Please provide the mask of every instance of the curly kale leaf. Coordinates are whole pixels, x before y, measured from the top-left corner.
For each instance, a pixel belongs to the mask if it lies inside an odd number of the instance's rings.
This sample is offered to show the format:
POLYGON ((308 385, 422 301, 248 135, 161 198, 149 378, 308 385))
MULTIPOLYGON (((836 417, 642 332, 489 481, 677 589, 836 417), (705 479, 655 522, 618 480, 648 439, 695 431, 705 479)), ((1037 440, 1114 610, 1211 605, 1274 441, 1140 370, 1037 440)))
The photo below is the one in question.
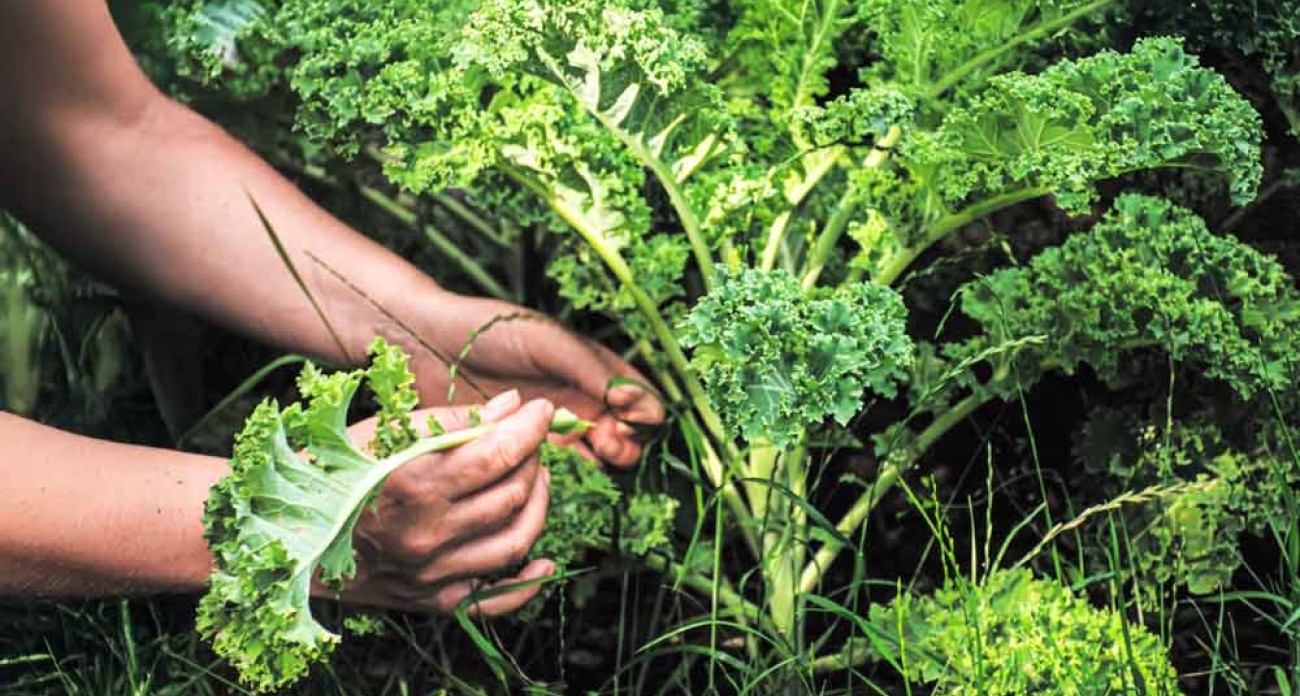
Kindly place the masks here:
POLYGON ((805 292, 794 277, 785 271, 764 272, 753 269, 725 277, 715 290, 701 299, 691 310, 681 329, 683 345, 694 348, 692 361, 727 423, 748 441, 767 440, 779 445, 789 443, 805 428, 831 417, 842 425, 860 410, 864 391, 890 397, 911 363, 912 344, 905 332, 906 310, 898 293, 876 284, 854 283, 833 289, 819 288, 805 292))
POLYGON ((886 606, 872 606, 868 620, 874 631, 870 652, 906 669, 905 679, 935 686, 941 691, 956 696, 1020 696, 1024 694, 1070 694, 1080 696, 1105 696, 1115 694, 1179 694, 1176 676, 1160 638, 1140 626, 1127 625, 1124 616, 1110 609, 1097 609, 1067 588, 1051 580, 1036 579, 1027 569, 995 571, 978 584, 962 578, 951 581, 930 597, 901 596, 886 606))
POLYGON ((617 535, 620 553, 635 557, 670 548, 678 501, 666 495, 645 493, 630 495, 625 500, 621 491, 597 464, 570 448, 544 444, 540 453, 541 463, 550 471, 552 494, 546 529, 535 545, 529 557, 552 559, 561 569, 578 561, 586 550, 602 550, 610 548, 617 535))
MULTIPOLYGON (((560 294, 571 301, 575 308, 612 313, 627 322, 635 319, 628 313, 635 308, 635 303, 628 289, 613 282, 604 272, 600 261, 586 245, 574 244, 575 249, 567 249, 554 257, 547 270, 548 275, 558 283, 560 294)), ((682 282, 690 253, 688 245, 679 235, 657 234, 644 238, 632 239, 624 250, 628 264, 639 285, 658 307, 685 297, 685 290, 682 282)))
POLYGON ((174 74, 186 81, 220 90, 237 100, 249 100, 264 96, 285 86, 288 76, 278 57, 284 49, 284 37, 278 32, 274 17, 274 3, 258 0, 185 0, 171 3, 145 2, 146 10, 156 18, 156 30, 166 48, 166 56, 152 56, 153 60, 164 59, 174 74))
POLYGON ((703 42, 669 28, 659 8, 591 0, 560 2, 552 0, 489 0, 480 4, 454 49, 457 62, 466 69, 481 68, 498 80, 509 81, 519 74, 533 74, 564 89, 668 186, 684 180, 711 152, 716 143, 709 128, 709 116, 715 116, 716 94, 705 78, 709 58, 703 42))
POLYGON ((1176 39, 1156 38, 1139 41, 1128 54, 1106 51, 1082 60, 1062 60, 1037 75, 1010 73, 996 76, 966 105, 949 112, 936 132, 920 133, 905 142, 904 157, 915 178, 934 181, 937 192, 949 205, 1049 194, 1068 212, 1082 214, 1096 198, 1095 182, 1135 171, 1165 167, 1201 167, 1218 171, 1228 180, 1234 201, 1242 204, 1252 199, 1263 174, 1259 153, 1263 132, 1258 114, 1217 72, 1201 67, 1176 39))
POLYGON ((1107 216, 1090 230, 1038 255, 1026 266, 1000 270, 961 289, 961 309, 984 328, 984 335, 949 350, 952 355, 969 356, 1026 336, 1040 336, 1046 340, 1022 346, 1011 362, 1001 363, 1006 380, 993 388, 1012 390, 1016 380, 1032 382, 1042 370, 1059 367, 1071 372, 1079 363, 1091 364, 1104 379, 1119 380, 1123 358, 1136 348, 1159 347, 1177 361, 1194 363, 1210 378, 1223 381, 1244 399, 1268 391, 1287 393, 1300 375, 1300 295, 1279 262, 1232 238, 1212 235, 1197 215, 1161 199, 1132 194, 1121 196, 1107 216))
MULTIPOLYGON (((636 494, 625 500, 622 492, 598 465, 573 449, 543 443, 540 452, 540 462, 549 470, 551 479, 551 496, 546 527, 528 557, 551 559, 561 573, 580 561, 590 551, 606 551, 615 546, 622 555, 635 558, 671 548, 671 536, 678 502, 662 494, 636 494)), ((526 623, 537 618, 555 588, 546 585, 536 598, 513 617, 526 623)))
POLYGON ((603 473, 598 465, 570 448, 544 444, 540 452, 541 463, 550 471, 552 494, 546 528, 529 555, 533 558, 550 558, 562 569, 578 560, 585 549, 607 549, 611 544, 616 510, 621 500, 621 492, 608 476, 603 473))
POLYGON ((774 120, 781 122, 793 111, 813 105, 830 91, 827 73, 837 64, 841 36, 854 27, 860 19, 854 3, 843 0, 823 0, 793 4, 779 0, 744 0, 730 4, 737 17, 727 37, 727 48, 746 74, 763 75, 765 79, 734 87, 768 100, 774 111, 774 120))
MULTIPOLYGON (((352 535, 358 519, 389 475, 400 466, 422 455, 454 448, 486 433, 491 426, 478 426, 415 441, 410 423, 410 411, 415 405, 406 357, 398 350, 378 340, 372 347, 373 362, 369 369, 327 374, 309 363, 297 382, 305 401, 281 408, 271 399, 257 406, 236 439, 230 473, 213 486, 205 510, 205 535, 215 560, 208 591, 199 604, 197 626, 218 654, 234 665, 250 688, 270 691, 295 681, 332 650, 340 637, 317 621, 308 605, 313 579, 338 589, 356 573, 352 535), (375 453, 393 451, 376 458, 367 447, 350 439, 347 429, 348 410, 364 378, 380 403, 379 434, 370 449, 375 453)), ((557 432, 572 433, 578 420, 566 412, 559 412, 551 427, 557 432)), ((554 523, 562 529, 573 521, 561 519, 554 523)))
POLYGON ((1239 51, 1243 55, 1259 60, 1270 80, 1275 97, 1290 123, 1293 134, 1300 136, 1300 3, 1296 0, 1271 0, 1267 2, 1242 2, 1238 0, 1203 0, 1195 3, 1177 2, 1130 2, 1134 17, 1124 18, 1132 22, 1135 18, 1144 26, 1153 24, 1157 31, 1181 34, 1196 46, 1239 51))
POLYGON ((305 408, 295 404, 281 411, 272 400, 259 404, 237 437, 230 473, 214 486, 205 510, 206 537, 217 563, 207 592, 199 605, 198 630, 213 643, 215 651, 234 665, 246 683, 260 690, 274 689, 300 678, 337 643, 339 637, 316 621, 308 604, 313 577, 338 585, 355 573, 351 536, 359 515, 391 469, 381 466, 345 435, 347 409, 361 381, 360 371, 327 375, 309 366, 298 382, 308 402, 305 408), (296 453, 305 445, 309 457, 296 453))
POLYGON ((620 521, 619 548, 621 553, 634 557, 644 556, 657 551, 670 549, 679 501, 665 494, 653 493, 640 493, 630 496, 620 521))
POLYGON ((911 124, 916 105, 905 93, 890 85, 868 88, 854 89, 817 107, 804 107, 794 113, 794 120, 800 130, 808 133, 807 140, 816 147, 824 147, 833 144, 871 144, 884 137, 891 127, 911 124))
POLYGON ((919 95, 935 94, 966 80, 975 82, 1000 69, 1024 67, 1029 50, 1052 39, 1058 30, 1085 19, 1103 14, 1112 2, 1092 0, 936 0, 921 3, 908 0, 866 0, 859 10, 863 24, 875 35, 870 48, 882 58, 865 70, 865 77, 874 81, 889 80, 919 95))
POLYGON ((510 147, 503 150, 507 168, 513 168, 529 187, 552 201, 559 214, 589 239, 607 236, 609 226, 600 223, 625 207, 645 204, 641 196, 610 195, 610 186, 592 182, 597 170, 590 165, 604 158, 619 162, 621 167, 648 171, 662 188, 692 246, 701 269, 710 277, 712 260, 697 208, 685 191, 686 182, 725 148, 728 130, 718 91, 708 80, 709 57, 704 42, 670 28, 661 9, 633 2, 530 0, 493 0, 483 3, 472 18, 454 52, 461 67, 482 70, 500 82, 531 74, 561 88, 605 133, 588 141, 575 141, 575 151, 581 153, 569 171, 538 165, 536 153, 544 144, 531 142, 529 148, 510 147), (598 220, 587 221, 594 210, 598 220))
MULTIPOLYGON (((1289 519, 1291 502, 1300 483, 1300 464, 1282 443, 1276 428, 1252 422, 1251 436, 1245 444, 1230 441, 1220 423, 1225 419, 1208 413, 1189 416, 1167 426, 1148 425, 1124 411, 1103 410, 1092 415, 1077 447, 1089 480, 1089 490, 1102 498, 1119 494, 1123 490, 1156 489, 1162 491, 1146 504, 1125 508, 1125 523, 1129 529, 1126 569, 1146 580, 1146 591, 1156 591, 1171 584, 1184 584, 1192 594, 1209 594, 1227 586, 1242 563, 1241 535, 1266 535, 1272 522, 1289 519), (1099 491, 1097 481, 1105 482, 1099 491)), ((1096 565, 1110 567, 1109 561, 1099 558, 1096 565)))
POLYGON ((407 356, 399 346, 391 345, 381 338, 376 338, 369 348, 371 363, 365 372, 365 376, 379 406, 376 416, 376 430, 370 448, 375 456, 382 458, 413 444, 418 437, 409 414, 419 406, 419 397, 414 387, 415 377, 409 368, 407 356))

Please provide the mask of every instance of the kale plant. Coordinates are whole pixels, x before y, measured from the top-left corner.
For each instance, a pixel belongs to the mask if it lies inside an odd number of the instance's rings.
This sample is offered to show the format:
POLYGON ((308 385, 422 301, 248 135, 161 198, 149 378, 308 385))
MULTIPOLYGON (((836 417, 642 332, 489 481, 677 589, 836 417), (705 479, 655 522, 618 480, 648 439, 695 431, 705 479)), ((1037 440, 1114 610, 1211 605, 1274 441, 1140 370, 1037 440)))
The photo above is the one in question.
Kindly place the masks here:
MULTIPOLYGON (((847 548, 864 558, 856 538, 886 492, 929 455, 935 444, 985 404, 1017 397, 1047 373, 1089 371, 1116 385, 1137 356, 1157 354, 1222 386, 1237 406, 1254 408, 1300 379, 1297 292, 1279 264, 1235 239, 1213 233, 1193 211, 1131 189, 1143 173, 1193 171, 1221 182, 1235 205, 1251 201, 1261 180, 1261 120, 1248 101, 1174 37, 1149 36, 1119 50, 1061 38, 1072 28, 1101 26, 1123 9, 1119 0, 936 0, 657 2, 653 0, 465 0, 436 7, 410 0, 268 0, 239 15, 218 43, 194 30, 252 0, 187 0, 169 8, 177 61, 221 84, 293 95, 298 129, 313 141, 379 161, 389 182, 415 196, 459 189, 470 207, 503 224, 536 227, 550 235, 548 275, 572 308, 610 318, 646 363, 671 407, 707 498, 726 510, 720 535, 759 569, 755 576, 726 577, 727 566, 691 563, 687 587, 705 589, 725 613, 784 649, 838 651, 806 634, 802 605, 828 588, 831 566, 847 548), (956 297, 963 328, 922 335, 901 290, 974 233, 1015 240, 1006 212, 1031 200, 1086 229, 1023 262, 965 279, 956 297), (845 442, 874 449, 881 464, 864 486, 841 484, 834 507, 822 506, 827 454, 845 442), (871 406, 899 415, 882 424, 871 406)), ((996 576, 989 597, 1016 596, 1025 607, 998 620, 1047 641, 1037 620, 1060 609, 1059 629, 1076 638, 1114 636, 1116 616, 1095 612, 1067 592, 1018 575, 996 576)), ((1143 680, 1171 684, 1159 647, 1144 638, 1134 645, 1143 680)), ((1191 563, 1176 578, 1202 589, 1208 581, 1191 563)), ((1071 683, 1078 671, 1040 675, 1071 683)), ((1117 670, 1097 684, 1127 679, 1117 670)))
POLYGON ((1096 609, 1086 600, 1054 581, 1035 578, 1028 570, 997 570, 978 583, 965 578, 957 578, 927 597, 902 595, 887 605, 873 606, 868 619, 872 637, 864 647, 903 671, 912 682, 935 685, 941 692, 958 696, 1019 696, 1025 694, 1056 694, 1076 696, 1104 696, 1118 694, 1178 694, 1176 676, 1161 640, 1142 627, 1127 625, 1126 619, 1116 611, 1096 609))

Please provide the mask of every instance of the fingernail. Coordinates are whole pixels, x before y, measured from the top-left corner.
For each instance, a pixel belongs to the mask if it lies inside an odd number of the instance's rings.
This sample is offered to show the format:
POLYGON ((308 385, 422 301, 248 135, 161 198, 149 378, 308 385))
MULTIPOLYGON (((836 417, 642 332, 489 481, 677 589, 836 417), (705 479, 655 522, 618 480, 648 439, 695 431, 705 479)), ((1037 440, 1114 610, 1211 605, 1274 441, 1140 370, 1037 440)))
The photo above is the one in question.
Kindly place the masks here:
POLYGON ((640 389, 635 387, 624 385, 612 389, 608 392, 607 399, 610 405, 617 406, 625 406, 634 401, 636 397, 643 393, 640 389))
POLYGON ((520 396, 518 389, 511 389, 494 397, 485 404, 483 408, 483 416, 488 420, 498 420, 519 406, 520 396))
POLYGON ((550 419, 554 415, 556 408, 552 402, 546 399, 536 399, 528 404, 527 408, 536 408, 541 410, 546 419, 550 419))

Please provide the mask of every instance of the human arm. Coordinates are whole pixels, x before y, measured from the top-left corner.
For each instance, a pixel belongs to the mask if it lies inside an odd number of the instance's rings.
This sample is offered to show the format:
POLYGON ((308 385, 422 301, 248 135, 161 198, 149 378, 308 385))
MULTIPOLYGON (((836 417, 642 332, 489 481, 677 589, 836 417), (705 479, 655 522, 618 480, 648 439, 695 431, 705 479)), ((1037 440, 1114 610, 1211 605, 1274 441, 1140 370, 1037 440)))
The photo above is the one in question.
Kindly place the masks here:
MULTIPOLYGON (((101 1, 73 0, 56 3, 0 3, 0 88, 10 97, 0 119, 0 201, 62 251, 127 291, 168 302, 276 346, 339 363, 357 362, 375 334, 408 348, 427 404, 446 395, 447 368, 372 304, 374 300, 446 355, 457 353, 474 331, 496 316, 518 313, 519 306, 449 293, 405 261, 334 219, 221 129, 157 92, 134 63, 101 1), (283 264, 248 201, 249 194, 257 199, 337 334, 332 336, 283 264)), ((597 422, 588 438, 597 454, 611 462, 628 465, 640 454, 631 429, 618 420, 655 421, 663 411, 651 396, 627 386, 605 394, 612 377, 641 377, 614 354, 543 319, 506 322, 478 338, 463 369, 488 393, 519 386, 529 396, 545 396, 597 422)), ((471 389, 458 388, 459 399, 479 398, 471 389)))
POLYGON ((227 465, 219 458, 110 442, 76 435, 5 413, 0 415, 0 488, 5 491, 5 504, 0 507, 0 597, 25 596, 59 597, 197 590, 202 587, 211 565, 202 536, 201 509, 209 486, 224 474, 227 465))
MULTIPOLYGON (((205 586, 212 564, 203 535, 203 506, 209 487, 227 471, 227 463, 218 458, 102 441, 69 433, 0 413, 0 490, 6 490, 6 504, 0 507, 0 598, 116 596, 173 591, 198 591, 205 586)), ((375 512, 369 513, 357 525, 358 575, 345 589, 342 599, 353 604, 450 612, 476 587, 474 579, 520 563, 542 530, 549 500, 548 481, 535 456, 555 409, 544 400, 522 404, 517 392, 507 392, 482 407, 482 419, 494 427, 481 438, 449 452, 422 457, 396 470, 381 489, 375 512)), ((506 614, 531 599, 540 587, 535 584, 482 600, 475 609, 482 614, 506 614)), ((539 558, 499 584, 531 580, 550 574, 554 564, 539 558)), ((452 431, 468 425, 467 409, 438 409, 431 412, 452 431)), ((352 437, 364 442, 374 430, 373 420, 352 426, 352 437)))

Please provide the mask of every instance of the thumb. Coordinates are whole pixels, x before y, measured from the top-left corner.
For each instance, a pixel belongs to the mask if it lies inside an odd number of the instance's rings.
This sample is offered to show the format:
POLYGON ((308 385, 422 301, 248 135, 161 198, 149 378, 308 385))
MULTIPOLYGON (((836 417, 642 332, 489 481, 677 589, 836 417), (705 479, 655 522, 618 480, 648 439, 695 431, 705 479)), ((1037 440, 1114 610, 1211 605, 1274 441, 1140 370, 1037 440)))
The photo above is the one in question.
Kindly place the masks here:
POLYGON ((497 395, 482 405, 417 409, 410 414, 415 427, 425 435, 429 435, 433 429, 429 427, 431 418, 445 431, 461 430, 473 426, 475 420, 472 414, 477 411, 479 423, 490 423, 499 422, 519 410, 523 402, 518 389, 511 389, 497 395))

